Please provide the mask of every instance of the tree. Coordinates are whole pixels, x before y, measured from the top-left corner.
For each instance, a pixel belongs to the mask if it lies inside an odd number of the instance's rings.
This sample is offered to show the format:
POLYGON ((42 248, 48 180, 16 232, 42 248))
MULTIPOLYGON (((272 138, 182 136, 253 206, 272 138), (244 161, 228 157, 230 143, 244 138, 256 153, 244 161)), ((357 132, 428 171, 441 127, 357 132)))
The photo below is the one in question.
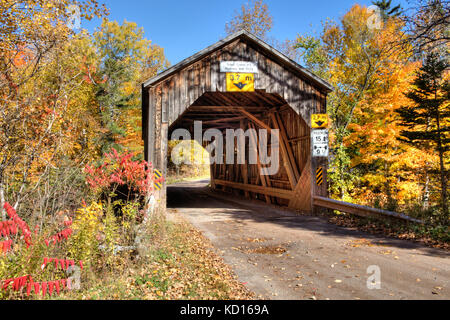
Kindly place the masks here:
POLYGON ((436 159, 429 154, 428 150, 419 150, 408 144, 398 139, 402 128, 399 123, 400 118, 395 110, 409 102, 403 93, 409 90, 411 81, 418 66, 418 62, 408 62, 408 55, 393 55, 391 60, 381 68, 377 75, 378 83, 372 90, 368 91, 364 99, 360 102, 355 110, 353 122, 349 125, 349 135, 345 137, 344 144, 348 149, 351 156, 351 168, 357 169, 360 176, 357 186, 352 193, 352 197, 364 204, 384 208, 392 211, 418 204, 427 194, 426 172, 423 177, 423 169, 428 161, 432 163, 436 159))
POLYGON ((402 6, 398 5, 392 8, 392 0, 380 0, 371 2, 375 5, 380 9, 383 20, 385 21, 390 17, 398 17, 401 13, 401 7, 402 6))
POLYGON ((450 24, 450 0, 415 0, 416 4, 401 17, 407 27, 408 41, 415 44, 415 48, 417 53, 433 51, 437 50, 442 52, 442 54, 448 54, 448 43, 450 39, 450 31, 448 27, 450 24))
POLYGON ((268 6, 264 2, 263 0, 252 0, 245 5, 243 4, 240 12, 236 12, 234 18, 230 22, 226 23, 225 28, 226 33, 229 35, 241 30, 245 30, 253 34, 262 39, 266 39, 268 33, 271 29, 273 25, 273 20, 271 15, 270 15, 268 6))
POLYGON ((448 73, 449 63, 444 59, 440 59, 435 53, 430 53, 427 57, 416 78, 413 82, 414 89, 408 92, 407 97, 411 100, 412 105, 399 108, 398 112, 402 119, 402 125, 406 128, 401 132, 402 140, 415 146, 420 149, 427 147, 427 142, 431 143, 435 151, 439 156, 439 171, 441 186, 441 199, 443 214, 447 216, 448 212, 447 177, 448 173, 446 166, 450 160, 445 156, 450 148, 450 84, 445 73, 448 73))
POLYGON ((74 33, 68 25, 71 18, 70 6, 80 7, 80 16, 87 19, 106 13, 95 0, 78 1, 72 0, 13 0, 0 0, 0 97, 0 203, 3 207, 5 196, 12 196, 16 208, 23 201, 25 193, 39 184, 44 176, 54 164, 56 154, 60 152, 67 132, 61 117, 69 109, 71 96, 82 84, 80 68, 65 68, 68 43, 73 39, 74 33))
POLYGON ((327 100, 327 108, 331 121, 331 140, 332 144, 330 164, 331 170, 329 177, 332 181, 333 188, 332 193, 337 194, 342 199, 348 196, 358 175, 358 171, 351 167, 352 150, 345 145, 344 140, 350 133, 349 126, 354 120, 355 111, 370 92, 378 87, 383 78, 383 70, 389 70, 385 67, 393 57, 392 39, 401 37, 401 25, 396 17, 391 17, 379 28, 370 28, 368 24, 370 12, 365 8, 355 4, 341 19, 339 23, 328 20, 323 25, 323 29, 319 37, 307 35, 297 37, 297 47, 302 50, 303 58, 308 68, 332 84, 335 89, 329 96, 327 100))
POLYGON ((167 67, 168 63, 161 48, 144 38, 144 28, 138 28, 135 23, 126 21, 121 25, 115 21, 110 21, 105 18, 99 31, 94 34, 94 44, 97 49, 99 57, 99 65, 90 76, 97 89, 97 97, 102 124, 104 131, 100 137, 99 142, 102 154, 110 151, 111 148, 121 149, 121 141, 125 144, 141 141, 137 137, 140 129, 139 125, 140 105, 140 84, 148 77, 154 76, 159 71, 167 67))

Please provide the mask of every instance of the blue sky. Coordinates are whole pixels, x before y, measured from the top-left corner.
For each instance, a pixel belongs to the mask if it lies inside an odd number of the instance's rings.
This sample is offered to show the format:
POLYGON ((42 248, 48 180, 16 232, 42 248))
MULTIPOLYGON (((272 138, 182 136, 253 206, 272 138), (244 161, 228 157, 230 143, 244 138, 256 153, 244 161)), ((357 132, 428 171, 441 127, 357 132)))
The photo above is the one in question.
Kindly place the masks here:
MULTIPOLYGON (((165 49, 165 53, 170 63, 174 64, 216 42, 225 35, 225 23, 231 20, 235 12, 248 0, 229 0, 225 1, 213 0, 192 0, 188 1, 162 0, 99 0, 110 9, 109 19, 121 22, 124 20, 136 22, 139 26, 144 28, 146 37, 165 49)), ((342 0, 338 1, 328 0, 315 0, 311 1, 301 0, 266 0, 274 22, 273 28, 270 36, 278 40, 295 39, 297 34, 320 30, 321 22, 327 18, 337 19, 344 14, 354 4, 371 5, 371 0, 342 0)), ((102 22, 97 19, 89 22, 83 22, 82 27, 92 31, 102 22)), ((393 4, 401 4, 406 7, 406 0, 393 0, 393 4)))

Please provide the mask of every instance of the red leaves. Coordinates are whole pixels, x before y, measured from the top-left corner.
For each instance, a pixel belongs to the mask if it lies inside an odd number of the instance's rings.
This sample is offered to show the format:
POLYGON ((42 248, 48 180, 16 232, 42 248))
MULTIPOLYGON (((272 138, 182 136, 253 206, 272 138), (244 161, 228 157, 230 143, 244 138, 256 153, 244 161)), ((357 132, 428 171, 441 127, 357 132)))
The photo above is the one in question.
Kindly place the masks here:
POLYGON ((100 167, 94 167, 87 165, 84 170, 87 175, 86 179, 89 185, 94 189, 106 189, 114 185, 126 185, 135 192, 145 196, 148 191, 152 190, 152 185, 153 178, 152 169, 152 165, 144 161, 132 161, 133 154, 126 152, 120 154, 114 149, 112 149, 112 153, 105 153, 106 160, 100 167))
POLYGON ((41 286, 42 290, 42 296, 44 297, 46 295, 47 289, 47 282, 42 282, 41 286))
POLYGON ((71 228, 66 228, 68 229, 65 229, 55 235, 51 236, 50 238, 45 240, 45 243, 48 248, 51 242, 54 246, 55 244, 68 239, 68 237, 72 235, 73 231, 71 228))
POLYGON ((70 282, 70 279, 66 279, 54 280, 45 282, 34 282, 31 276, 27 275, 29 276, 25 276, 13 279, 3 280, 3 290, 11 289, 14 291, 20 291, 24 288, 26 288, 26 294, 28 298, 34 289, 34 294, 42 293, 42 296, 45 297, 48 291, 50 297, 55 292, 60 295, 61 290, 69 289, 66 284, 70 282), (12 286, 10 285, 12 282, 12 286))
MULTIPOLYGON (((43 270, 49 263, 54 262, 55 268, 56 270, 60 266, 63 271, 67 270, 69 267, 70 266, 75 266, 75 261, 73 260, 63 259, 51 258, 45 257, 47 258, 44 258, 43 266, 43 270)), ((83 266, 82 261, 79 261, 79 262, 81 269, 82 270, 83 270, 83 266)))
POLYGON ((25 276, 13 279, 8 279, 3 281, 3 290, 7 290, 10 286, 11 282, 12 284, 12 288, 14 291, 18 291, 27 286, 28 287, 27 283, 31 283, 33 282, 32 277, 28 275, 29 276, 25 276))
POLYGON ((40 284, 38 283, 34 283, 34 293, 37 294, 40 292, 40 284))
POLYGON ((18 233, 19 228, 24 236, 24 240, 28 248, 31 244, 31 232, 28 224, 24 221, 17 215, 16 211, 10 204, 6 202, 3 206, 11 220, 3 221, 1 225, 1 235, 5 236, 14 235, 18 233))
POLYGON ((31 293, 31 290, 33 285, 31 281, 29 281, 27 287, 27 297, 29 297, 31 293))
MULTIPOLYGON (((39 283, 33 281, 32 277, 30 275, 11 279, 3 280, 3 290, 7 290, 11 288, 14 291, 20 291, 25 288, 27 297, 31 294, 34 288, 34 294, 42 293, 44 298, 48 292, 51 297, 55 291, 58 295, 62 289, 71 289, 67 285, 70 281, 70 279, 55 280, 39 283)), ((32 234, 27 223, 18 216, 14 208, 7 203, 5 203, 4 207, 10 219, 6 221, 0 221, 0 236, 10 237, 12 235, 16 235, 19 230, 22 232, 24 240, 28 248, 31 244, 31 238, 32 234)), ((49 246, 51 241, 54 245, 55 244, 67 239, 73 232, 71 228, 69 228, 72 224, 72 220, 66 220, 64 223, 65 229, 50 238, 45 240, 45 244, 49 246)), ((60 267, 63 271, 67 270, 70 266, 75 266, 75 261, 73 260, 52 258, 45 257, 42 269, 44 269, 49 263, 53 262, 56 270, 60 267)), ((10 251, 13 243, 13 239, 9 239, 0 242, 0 251, 5 253, 10 251)), ((81 261, 79 262, 81 269, 83 269, 83 265, 81 261)), ((35 232, 37 234, 37 228, 35 232)))
POLYGON ((53 292, 54 287, 54 283, 53 281, 49 281, 48 283, 48 287, 49 295, 51 296, 53 292))
POLYGON ((60 292, 60 281, 54 281, 54 284, 57 294, 61 293, 60 292))
POLYGON ((0 250, 4 253, 5 253, 11 250, 12 245, 13 241, 11 240, 8 240, 0 242, 0 250))

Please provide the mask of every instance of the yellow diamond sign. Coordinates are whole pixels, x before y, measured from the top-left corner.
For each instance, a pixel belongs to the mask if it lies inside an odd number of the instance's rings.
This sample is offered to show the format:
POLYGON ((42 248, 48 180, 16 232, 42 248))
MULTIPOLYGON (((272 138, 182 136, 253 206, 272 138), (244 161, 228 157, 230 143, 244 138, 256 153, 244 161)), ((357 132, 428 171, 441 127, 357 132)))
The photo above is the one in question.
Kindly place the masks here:
POLYGON ((320 129, 327 128, 328 126, 328 115, 326 114, 313 114, 312 117, 312 122, 311 122, 313 130, 314 129, 320 129))
POLYGON ((226 73, 226 77, 227 91, 230 92, 252 92, 255 90, 254 87, 254 81, 255 77, 254 74, 250 73, 226 73))

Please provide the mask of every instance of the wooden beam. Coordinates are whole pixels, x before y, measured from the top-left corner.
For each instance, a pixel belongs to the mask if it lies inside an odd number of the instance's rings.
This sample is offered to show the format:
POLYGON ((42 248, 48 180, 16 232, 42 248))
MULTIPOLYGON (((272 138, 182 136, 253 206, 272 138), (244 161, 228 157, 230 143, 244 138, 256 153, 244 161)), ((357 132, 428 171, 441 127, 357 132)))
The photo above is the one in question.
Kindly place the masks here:
POLYGON ((212 189, 216 189, 215 180, 215 174, 216 168, 216 164, 214 163, 215 164, 210 164, 210 184, 212 189))
MULTIPOLYGON (((250 129, 254 129, 250 131, 250 138, 251 140, 250 145, 255 147, 256 149, 257 158, 257 162, 258 178, 259 176, 261 182, 264 187, 270 187, 270 182, 265 174, 265 170, 262 166, 260 162, 258 147, 258 138, 257 138, 254 125, 250 122, 249 125, 250 129), (264 174, 261 174, 262 171, 264 174)), ((273 203, 268 195, 265 195, 266 202, 270 204, 273 203)))
POLYGON ((200 111, 211 112, 228 112, 232 111, 239 112, 241 109, 254 111, 255 112, 264 112, 268 111, 264 108, 260 107, 245 107, 245 108, 241 106, 225 106, 221 105, 223 106, 193 106, 188 109, 191 111, 200 111))
POLYGON ((253 185, 234 182, 223 180, 215 180, 216 185, 220 185, 237 189, 250 191, 252 192, 280 198, 285 199, 290 199, 294 196, 294 192, 290 190, 281 189, 269 187, 259 186, 253 185))
POLYGON ((312 138, 311 137, 310 135, 306 136, 303 136, 295 138, 289 139, 290 144, 291 143, 300 141, 304 140, 308 140, 312 138))
MULTIPOLYGON (((297 179, 294 170, 291 165, 290 162, 287 147, 282 139, 281 143, 278 144, 280 144, 283 157, 283 164, 287 171, 292 190, 294 190, 297 185, 297 179)), ((272 129, 270 126, 263 122, 247 111, 243 109, 239 110, 256 124, 265 129, 270 133, 271 133, 272 129)))
POLYGON ((313 205, 325 208, 345 212, 364 217, 371 217, 380 218, 384 219, 388 217, 389 218, 400 219, 406 221, 424 224, 422 220, 415 219, 403 214, 369 207, 335 200, 318 196, 313 197, 313 205))
POLYGON ((261 127, 265 129, 270 133, 271 133, 272 129, 266 124, 262 121, 260 120, 252 114, 248 112, 248 111, 241 107, 240 109, 239 107, 239 111, 251 120, 256 124, 261 127))
MULTIPOLYGON (((295 175, 293 167, 290 161, 285 141, 284 140, 280 133, 280 137, 279 146, 281 147, 282 161, 284 167, 287 173, 290 185, 291 185, 291 189, 294 190, 298 182, 295 175)), ((276 120, 272 120, 274 127, 279 130, 278 124, 276 120)))
POLYGON ((290 143, 289 144, 287 133, 284 125, 278 113, 271 113, 270 115, 273 123, 275 126, 275 128, 280 130, 281 138, 281 143, 285 146, 281 149, 285 149, 287 155, 287 159, 289 162, 290 167, 289 170, 293 172, 295 178, 294 181, 295 184, 293 188, 294 189, 297 184, 298 180, 300 177, 299 169, 298 168, 290 143))
POLYGON ((245 117, 240 116, 242 117, 237 117, 225 118, 219 119, 208 121, 203 121, 203 124, 212 124, 224 122, 230 122, 239 121, 245 118, 245 117))
POLYGON ((291 208, 311 212, 312 210, 311 188, 312 184, 311 179, 311 162, 312 161, 308 160, 307 164, 306 164, 298 183, 294 191, 294 196, 290 200, 289 204, 289 208, 291 208))
MULTIPOLYGON (((243 155, 244 159, 243 159, 245 163, 240 166, 242 166, 241 169, 243 177, 243 180, 244 184, 248 184, 248 170, 246 156, 245 154, 243 155)), ((244 132, 246 128, 246 126, 243 119, 241 119, 240 122, 240 127, 244 132)), ((247 199, 251 197, 250 196, 249 191, 245 190, 245 196, 247 199)))

